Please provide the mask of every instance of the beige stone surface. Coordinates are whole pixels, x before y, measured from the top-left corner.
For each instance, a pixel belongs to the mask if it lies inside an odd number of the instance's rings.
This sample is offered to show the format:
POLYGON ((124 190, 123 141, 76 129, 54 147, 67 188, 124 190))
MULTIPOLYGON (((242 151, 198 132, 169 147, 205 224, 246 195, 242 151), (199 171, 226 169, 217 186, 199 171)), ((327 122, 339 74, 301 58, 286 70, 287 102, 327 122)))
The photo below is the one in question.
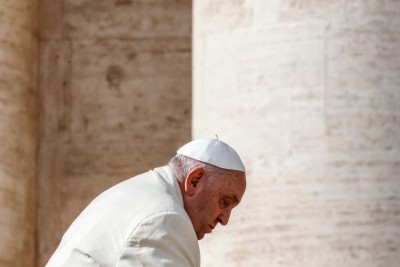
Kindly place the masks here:
POLYGON ((220 139, 232 144, 242 156, 248 169, 248 188, 242 204, 232 213, 230 225, 216 229, 215 233, 201 242, 202 266, 300 266, 372 266, 397 267, 400 261, 400 72, 400 3, 396 1, 265 1, 258 0, 217 1, 194 1, 194 82, 193 137, 218 135, 220 139))
POLYGON ((125 179, 166 163, 174 155, 177 148, 190 139, 191 123, 191 1, 124 1, 40 0, 40 7, 40 57, 40 83, 42 107, 39 177, 40 191, 38 216, 39 250, 38 266, 43 266, 57 246, 64 231, 90 200, 105 189, 125 179))
POLYGON ((37 134, 37 55, 36 14, 37 10, 36 1, 21 0, 9 1, 2 0, 0 3, 1 7, 0 16, 0 136, 1 143, 0 148, 0 266, 5 267, 13 266, 20 267, 32 266, 35 260, 35 210, 37 134))

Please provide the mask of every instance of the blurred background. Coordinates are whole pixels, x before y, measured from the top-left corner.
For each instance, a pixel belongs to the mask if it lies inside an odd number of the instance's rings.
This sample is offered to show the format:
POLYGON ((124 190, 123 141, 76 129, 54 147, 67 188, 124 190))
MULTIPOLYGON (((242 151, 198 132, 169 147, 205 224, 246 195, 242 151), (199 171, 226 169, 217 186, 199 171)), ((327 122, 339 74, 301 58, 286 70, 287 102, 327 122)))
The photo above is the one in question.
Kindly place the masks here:
POLYGON ((396 0, 323 1, 319 0, 99 0, 0 0, 0 266, 31 267, 44 266, 71 222, 96 195, 118 182, 168 162, 180 146, 193 138, 217 136, 237 149, 247 166, 248 186, 241 205, 233 212, 229 223, 201 241, 202 267, 234 266, 285 267, 398 267, 400 263, 400 2, 396 0))

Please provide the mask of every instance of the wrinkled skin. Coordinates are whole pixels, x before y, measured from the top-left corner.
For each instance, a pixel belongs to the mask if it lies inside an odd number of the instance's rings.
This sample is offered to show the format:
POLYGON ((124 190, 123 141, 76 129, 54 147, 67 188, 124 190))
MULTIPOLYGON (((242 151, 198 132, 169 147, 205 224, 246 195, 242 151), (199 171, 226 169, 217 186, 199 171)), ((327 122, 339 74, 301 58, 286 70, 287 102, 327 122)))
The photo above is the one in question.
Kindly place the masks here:
POLYGON ((182 183, 181 188, 185 209, 190 218, 197 236, 198 240, 202 239, 205 234, 211 233, 218 223, 225 225, 228 223, 231 212, 240 202, 246 189, 246 180, 244 172, 226 170, 215 173, 208 174, 203 168, 198 168, 191 171, 182 183))

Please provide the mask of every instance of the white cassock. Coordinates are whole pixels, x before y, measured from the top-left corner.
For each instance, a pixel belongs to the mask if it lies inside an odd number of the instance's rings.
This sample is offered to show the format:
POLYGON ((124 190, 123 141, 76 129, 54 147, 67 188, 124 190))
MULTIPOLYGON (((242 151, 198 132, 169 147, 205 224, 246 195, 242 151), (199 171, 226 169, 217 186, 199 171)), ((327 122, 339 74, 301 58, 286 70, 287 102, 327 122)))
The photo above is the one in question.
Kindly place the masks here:
POLYGON ((72 224, 63 237, 59 246, 45 267, 81 267, 85 266, 120 267, 137 266, 162 267, 200 267, 200 256, 197 238, 189 217, 184 209, 182 195, 174 173, 167 165, 129 179, 109 189, 94 199, 72 224))

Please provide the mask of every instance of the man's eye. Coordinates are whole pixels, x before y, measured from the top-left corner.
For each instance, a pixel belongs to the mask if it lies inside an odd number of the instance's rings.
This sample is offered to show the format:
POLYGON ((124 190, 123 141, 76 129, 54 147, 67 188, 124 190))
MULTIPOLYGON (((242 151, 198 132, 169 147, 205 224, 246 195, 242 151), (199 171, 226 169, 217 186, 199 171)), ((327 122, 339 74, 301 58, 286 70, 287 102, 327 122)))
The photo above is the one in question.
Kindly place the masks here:
POLYGON ((231 203, 232 202, 228 199, 222 199, 220 202, 220 204, 221 208, 225 208, 229 206, 231 203))

